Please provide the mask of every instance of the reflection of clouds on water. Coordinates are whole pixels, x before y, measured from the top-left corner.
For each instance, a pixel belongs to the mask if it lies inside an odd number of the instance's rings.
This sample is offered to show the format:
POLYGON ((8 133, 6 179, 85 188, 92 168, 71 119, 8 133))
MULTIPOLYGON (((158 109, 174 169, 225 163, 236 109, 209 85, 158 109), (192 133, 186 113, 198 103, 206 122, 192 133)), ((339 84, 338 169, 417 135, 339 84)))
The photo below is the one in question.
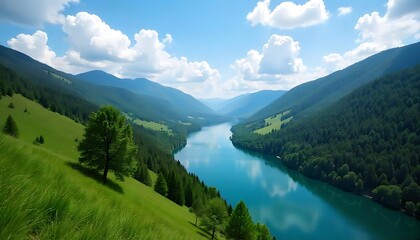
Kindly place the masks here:
POLYGON ((255 210, 257 214, 259 219, 263 222, 269 223, 270 227, 276 228, 280 231, 285 231, 293 227, 296 227, 305 232, 309 233, 315 230, 317 226, 320 215, 319 210, 312 208, 308 206, 304 206, 296 204, 287 203, 283 202, 283 203, 271 206, 263 206, 255 210))
POLYGON ((265 181, 262 182, 262 186, 266 189, 271 197, 275 197, 277 196, 282 197, 286 195, 287 193, 291 192, 296 191, 298 184, 295 182, 290 178, 287 181, 287 186, 285 186, 284 181, 280 182, 283 184, 272 184, 272 186, 270 189, 269 185, 268 187, 265 181))
POLYGON ((209 164, 210 160, 210 158, 208 157, 185 157, 180 160, 181 164, 189 171, 191 166, 194 166, 205 165, 209 164))
POLYGON ((275 179, 270 179, 270 175, 266 172, 264 175, 262 172, 262 166, 261 168, 262 162, 259 160, 237 160, 235 163, 239 166, 245 169, 247 174, 254 182, 258 181, 263 188, 272 198, 277 196, 282 198, 290 192, 296 191, 298 184, 289 177, 285 175, 281 179, 277 174, 275 179))

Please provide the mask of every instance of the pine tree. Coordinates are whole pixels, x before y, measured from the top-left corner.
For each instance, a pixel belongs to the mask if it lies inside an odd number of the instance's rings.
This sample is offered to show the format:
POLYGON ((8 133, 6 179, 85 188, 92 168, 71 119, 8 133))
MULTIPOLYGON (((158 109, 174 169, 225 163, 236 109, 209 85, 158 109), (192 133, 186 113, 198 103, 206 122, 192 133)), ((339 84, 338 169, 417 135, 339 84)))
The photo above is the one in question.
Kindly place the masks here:
POLYGON ((42 144, 44 143, 44 139, 42 135, 39 137, 39 143, 42 144))
POLYGON ((226 231, 228 238, 231 239, 250 240, 254 238, 254 225, 252 219, 246 206, 244 202, 240 201, 237 206, 236 206, 228 223, 228 225, 226 231))
POLYGON ((14 120, 11 116, 10 114, 7 119, 3 129, 3 133, 10 135, 14 137, 18 137, 19 135, 19 134, 16 122, 14 120))
POLYGON ((11 102, 8 106, 9 108, 14 109, 15 107, 13 103, 11 102))
POLYGON ((194 195, 193 197, 193 192, 191 184, 188 184, 185 191, 185 204, 187 207, 191 207, 193 203, 194 195))
POLYGON ((159 172, 159 174, 154 187, 154 190, 160 194, 166 197, 168 193, 168 188, 164 177, 162 173, 163 172, 159 172))

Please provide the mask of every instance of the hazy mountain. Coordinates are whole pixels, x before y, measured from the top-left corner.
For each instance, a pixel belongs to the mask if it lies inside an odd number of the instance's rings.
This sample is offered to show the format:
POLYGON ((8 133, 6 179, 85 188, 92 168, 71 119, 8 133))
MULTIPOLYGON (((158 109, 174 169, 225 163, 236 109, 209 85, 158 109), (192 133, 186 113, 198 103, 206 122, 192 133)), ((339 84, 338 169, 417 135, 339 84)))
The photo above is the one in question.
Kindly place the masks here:
POLYGON ((157 83, 144 78, 140 78, 132 80, 130 79, 121 79, 102 71, 96 70, 76 75, 77 78, 92 83, 100 85, 123 88, 139 95, 149 96, 160 99, 167 102, 173 111, 177 112, 182 115, 186 116, 210 118, 217 118, 217 113, 193 97, 177 89, 169 87, 163 86, 157 83))
POLYGON ((289 109, 291 109, 293 117, 301 117, 318 110, 335 102, 350 93, 357 88, 371 81, 388 73, 394 72, 407 67, 413 66, 420 63, 420 42, 403 47, 391 49, 379 53, 367 58, 344 69, 333 73, 325 77, 309 82, 300 85, 290 90, 280 98, 276 100, 243 122, 248 123, 259 121, 289 109))
POLYGON ((216 98, 210 98, 206 99, 198 99, 207 106, 216 111, 222 107, 225 102, 229 100, 230 99, 216 98))
POLYGON ((216 109, 218 113, 229 116, 239 118, 245 118, 250 116, 269 104, 284 94, 287 91, 279 90, 275 91, 271 90, 264 90, 258 92, 240 95, 231 99, 225 101, 220 105, 218 109, 216 109))

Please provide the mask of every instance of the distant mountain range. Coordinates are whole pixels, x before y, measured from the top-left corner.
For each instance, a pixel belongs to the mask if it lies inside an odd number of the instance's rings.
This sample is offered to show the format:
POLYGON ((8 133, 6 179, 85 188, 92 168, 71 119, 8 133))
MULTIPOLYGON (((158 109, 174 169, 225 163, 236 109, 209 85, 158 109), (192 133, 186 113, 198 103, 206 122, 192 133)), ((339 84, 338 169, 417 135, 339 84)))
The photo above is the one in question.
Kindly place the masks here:
POLYGON ((213 117, 217 115, 215 111, 211 109, 193 97, 177 89, 169 87, 163 86, 157 83, 144 78, 133 79, 121 79, 102 71, 96 70, 76 75, 75 77, 90 83, 106 86, 116 87, 128 90, 136 94, 160 99, 166 102, 171 109, 181 115, 197 118, 202 117, 213 117))
POLYGON ((284 94, 287 91, 279 90, 276 91, 272 90, 263 90, 258 92, 252 93, 243 94, 238 96, 231 99, 204 99, 200 101, 211 107, 218 113, 224 115, 236 118, 246 118, 252 115, 272 102, 284 94))
POLYGON ((23 77, 27 78, 39 84, 45 85, 51 88, 61 89, 67 93, 83 98, 97 105, 111 104, 123 111, 141 119, 160 122, 163 121, 170 123, 176 124, 180 121, 201 125, 205 125, 214 122, 224 121, 225 119, 193 97, 178 90, 160 85, 146 79, 123 80, 101 71, 93 71, 77 75, 73 75, 62 72, 35 60, 24 54, 6 47, 0 46, 0 64, 1 64, 17 72, 23 77))
POLYGON ((268 117, 278 114, 287 110, 291 110, 295 119, 316 111, 330 105, 359 87, 380 77, 385 74, 397 71, 420 63, 420 43, 416 43, 405 47, 390 49, 379 53, 346 68, 319 79, 302 84, 290 90, 282 96, 244 121, 245 124, 261 121, 268 117))

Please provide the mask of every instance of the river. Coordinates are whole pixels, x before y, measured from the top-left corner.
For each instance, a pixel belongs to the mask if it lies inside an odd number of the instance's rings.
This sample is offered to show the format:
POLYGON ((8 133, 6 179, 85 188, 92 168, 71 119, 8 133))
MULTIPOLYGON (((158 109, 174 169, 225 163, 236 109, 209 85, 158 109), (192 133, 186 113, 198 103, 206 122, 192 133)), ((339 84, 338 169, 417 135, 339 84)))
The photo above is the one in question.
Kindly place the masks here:
POLYGON ((420 239, 420 222, 414 218, 397 211, 390 210, 378 204, 367 198, 343 191, 322 182, 307 178, 296 172, 289 170, 281 164, 275 158, 248 153, 233 146, 229 138, 231 134, 230 130, 231 124, 227 123, 204 128, 199 132, 193 133, 188 137, 186 146, 174 156, 179 160, 189 172, 195 173, 209 186, 215 186, 221 194, 233 207, 241 200, 245 202, 249 209, 254 222, 265 223, 277 239, 382 239, 420 239))

